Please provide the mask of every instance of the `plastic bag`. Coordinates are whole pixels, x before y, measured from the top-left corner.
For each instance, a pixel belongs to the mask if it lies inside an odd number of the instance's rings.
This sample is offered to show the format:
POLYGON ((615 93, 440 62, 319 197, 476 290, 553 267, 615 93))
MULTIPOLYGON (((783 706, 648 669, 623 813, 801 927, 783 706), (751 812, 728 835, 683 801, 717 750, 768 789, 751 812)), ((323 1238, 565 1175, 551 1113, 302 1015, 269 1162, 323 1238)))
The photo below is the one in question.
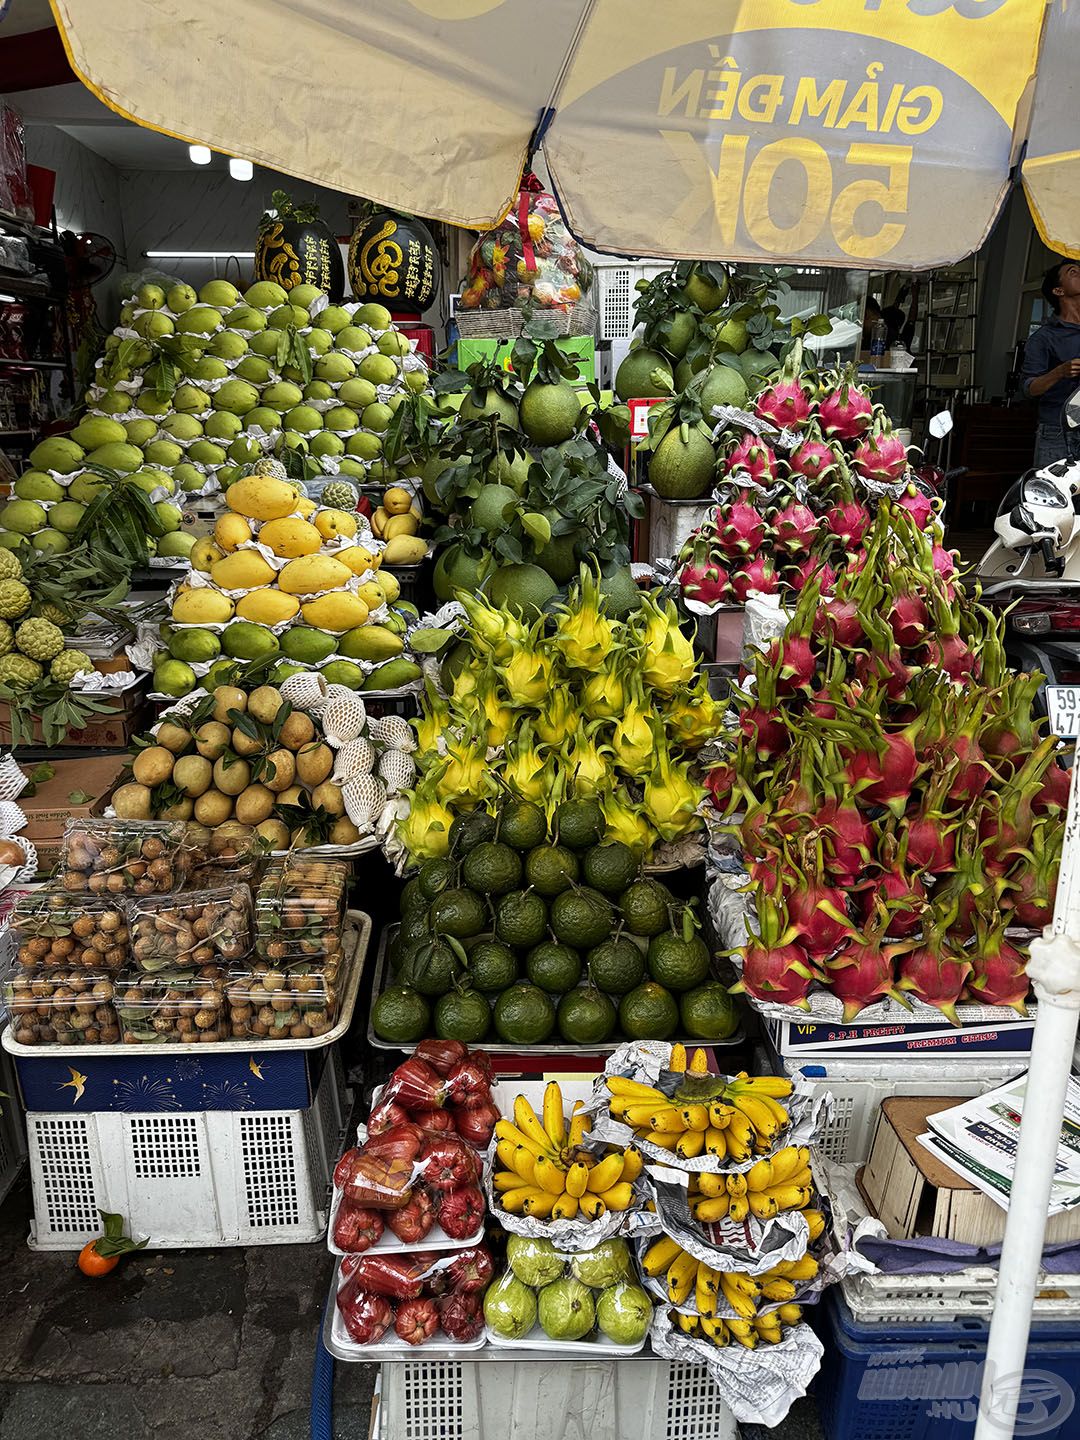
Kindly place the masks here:
POLYGON ((555 198, 543 190, 537 178, 529 172, 524 178, 518 201, 498 226, 482 235, 471 251, 459 303, 462 309, 533 308, 568 311, 587 294, 593 279, 592 268, 564 225, 555 198))

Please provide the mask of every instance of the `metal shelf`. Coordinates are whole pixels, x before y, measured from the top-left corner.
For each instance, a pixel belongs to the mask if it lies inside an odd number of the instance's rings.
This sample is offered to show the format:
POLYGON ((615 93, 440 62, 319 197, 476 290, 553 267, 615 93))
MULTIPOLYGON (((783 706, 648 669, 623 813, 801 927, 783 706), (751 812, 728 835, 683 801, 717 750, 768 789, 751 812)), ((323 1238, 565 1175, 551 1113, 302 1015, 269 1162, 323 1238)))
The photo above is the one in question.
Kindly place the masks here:
POLYGON ((55 369, 62 370, 66 369, 66 362, 60 360, 24 359, 0 356, 0 367, 9 368, 55 369))
POLYGON ((0 292, 8 292, 18 298, 56 304, 63 303, 65 297, 47 288, 47 282, 38 282, 16 274, 0 273, 0 292))
POLYGON ((7 438, 18 436, 32 435, 38 432, 33 428, 15 428, 17 429, 0 430, 0 440, 7 438))

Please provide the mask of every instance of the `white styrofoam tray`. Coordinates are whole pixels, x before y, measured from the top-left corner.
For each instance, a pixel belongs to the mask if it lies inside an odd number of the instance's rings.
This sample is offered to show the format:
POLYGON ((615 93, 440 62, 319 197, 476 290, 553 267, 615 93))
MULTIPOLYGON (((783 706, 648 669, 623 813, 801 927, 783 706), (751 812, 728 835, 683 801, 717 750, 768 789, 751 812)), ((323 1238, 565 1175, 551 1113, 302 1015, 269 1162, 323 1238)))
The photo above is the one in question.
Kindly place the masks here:
MULTIPOLYGON (((358 1253, 371 1254, 411 1253, 417 1250, 440 1252, 451 1252, 472 1247, 482 1243, 484 1236, 484 1225, 483 1220, 473 1235, 462 1240, 451 1239, 437 1222, 419 1242, 406 1242, 399 1240, 388 1226, 379 1240, 367 1250, 358 1253)), ((344 1192, 335 1186, 331 1209, 328 1232, 328 1248, 332 1254, 342 1257, 349 1253, 336 1246, 333 1239, 336 1220, 344 1192)))

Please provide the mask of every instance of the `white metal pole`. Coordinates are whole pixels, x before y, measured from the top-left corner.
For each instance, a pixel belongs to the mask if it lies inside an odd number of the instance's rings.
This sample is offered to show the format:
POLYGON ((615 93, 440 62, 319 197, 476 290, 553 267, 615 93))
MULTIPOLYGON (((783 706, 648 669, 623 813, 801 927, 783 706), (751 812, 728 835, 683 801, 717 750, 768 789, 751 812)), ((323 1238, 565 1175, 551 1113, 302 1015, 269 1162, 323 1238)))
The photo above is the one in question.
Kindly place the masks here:
POLYGON ((1080 763, 1074 763, 1062 858, 1053 922, 1032 945, 1028 970, 1038 1003, 1025 1101, 974 1440, 1011 1440, 1014 1432, 1030 1331, 1032 1307, 1040 1269, 1050 1193, 1080 1010, 1080 763))

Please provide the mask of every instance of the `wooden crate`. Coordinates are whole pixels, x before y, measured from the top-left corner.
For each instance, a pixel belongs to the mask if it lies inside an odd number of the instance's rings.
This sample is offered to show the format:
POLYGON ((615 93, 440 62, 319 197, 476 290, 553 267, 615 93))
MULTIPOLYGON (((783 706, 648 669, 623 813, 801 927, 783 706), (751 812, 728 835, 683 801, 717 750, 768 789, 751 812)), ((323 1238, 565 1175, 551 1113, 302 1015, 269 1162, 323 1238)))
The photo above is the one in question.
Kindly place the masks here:
MULTIPOLYGON (((978 1247, 1002 1241, 1008 1213, 919 1144, 918 1135, 928 1132, 927 1117, 958 1104, 955 1096, 894 1096, 883 1100, 868 1162, 857 1174, 859 1188, 871 1211, 882 1221, 892 1239, 923 1237, 946 1238, 978 1247)), ((1080 1239, 1080 1214, 1074 1211, 1056 1214, 1047 1221, 1045 1243, 1080 1239)))

